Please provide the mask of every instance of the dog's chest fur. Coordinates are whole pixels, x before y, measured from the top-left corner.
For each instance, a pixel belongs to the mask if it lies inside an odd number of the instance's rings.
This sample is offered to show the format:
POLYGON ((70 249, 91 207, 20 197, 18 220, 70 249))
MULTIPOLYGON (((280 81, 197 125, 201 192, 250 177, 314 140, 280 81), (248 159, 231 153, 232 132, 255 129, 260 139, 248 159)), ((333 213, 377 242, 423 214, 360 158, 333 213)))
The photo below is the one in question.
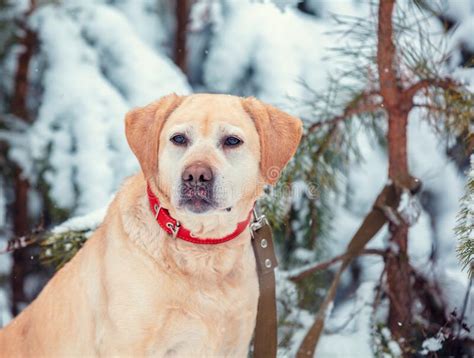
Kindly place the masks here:
POLYGON ((104 225, 106 239, 104 282, 109 282, 107 302, 102 305, 107 308, 102 314, 108 318, 98 330, 97 342, 102 352, 122 354, 126 352, 160 356, 208 356, 213 355, 246 356, 254 325, 258 298, 258 284, 255 267, 255 261, 248 232, 229 243, 211 246, 197 245, 175 240, 164 234, 150 216, 145 203, 139 198, 137 206, 117 215, 111 213, 111 222, 104 225), (120 227, 124 227, 129 240, 116 240, 118 232, 114 232, 120 227), (131 273, 118 277, 113 274, 119 270, 131 273), (110 343, 115 342, 116 346, 111 348, 110 343))

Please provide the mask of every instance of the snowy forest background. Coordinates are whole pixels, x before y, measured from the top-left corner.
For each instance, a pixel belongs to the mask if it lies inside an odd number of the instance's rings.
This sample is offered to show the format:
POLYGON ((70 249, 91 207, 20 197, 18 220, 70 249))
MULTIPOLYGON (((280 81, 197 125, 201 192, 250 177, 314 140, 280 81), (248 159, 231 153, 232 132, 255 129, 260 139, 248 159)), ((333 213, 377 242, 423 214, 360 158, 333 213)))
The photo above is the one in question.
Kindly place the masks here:
POLYGON ((379 66, 383 58, 377 57, 379 3, 360 0, 194 0, 0 0, 0 251, 11 238, 22 238, 33 245, 0 255, 0 326, 4 325, 36 296, 50 276, 72 256, 103 217, 105 208, 124 178, 140 169, 124 137, 124 115, 131 107, 144 105, 168 93, 214 92, 257 97, 304 119, 306 129, 302 145, 276 190, 270 190, 260 204, 274 227, 280 260, 278 291, 280 356, 295 356, 309 329, 324 317, 324 328, 316 349, 317 357, 455 356, 474 355, 474 288, 469 273, 474 251, 474 111, 474 0, 397 0, 393 17, 397 84, 405 88, 416 87, 408 102, 408 165, 410 174, 422 181, 422 188, 403 186, 396 215, 355 255, 341 257, 384 186, 395 181, 389 160, 392 143, 387 133, 392 112, 385 104, 383 75, 392 71, 379 66), (410 297, 393 297, 393 267, 406 275, 410 297), (393 304, 409 298, 410 325, 394 322, 393 304), (406 253, 396 237, 400 217, 408 231, 406 253), (341 272, 335 293, 330 286, 341 272), (402 256, 406 258, 405 268, 396 266, 402 256), (339 271, 341 260, 348 269, 339 271))

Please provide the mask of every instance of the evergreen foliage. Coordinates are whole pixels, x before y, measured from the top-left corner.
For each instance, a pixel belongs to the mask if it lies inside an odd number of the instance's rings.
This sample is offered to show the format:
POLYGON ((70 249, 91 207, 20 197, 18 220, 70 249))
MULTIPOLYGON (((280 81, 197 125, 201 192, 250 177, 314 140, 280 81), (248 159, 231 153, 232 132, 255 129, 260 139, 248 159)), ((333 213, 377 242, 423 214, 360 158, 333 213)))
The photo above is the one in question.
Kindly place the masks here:
POLYGON ((458 254, 464 268, 468 270, 470 277, 474 278, 474 154, 471 156, 470 169, 466 186, 466 192, 464 196, 461 200, 461 207, 458 216, 458 224, 456 228, 456 233, 459 240, 458 254))
POLYGON ((58 270, 64 266, 77 252, 84 244, 91 232, 87 230, 81 231, 74 231, 73 230, 60 233, 50 233, 45 239, 40 242, 41 248, 41 252, 39 258, 42 263, 48 266, 51 266, 58 270))

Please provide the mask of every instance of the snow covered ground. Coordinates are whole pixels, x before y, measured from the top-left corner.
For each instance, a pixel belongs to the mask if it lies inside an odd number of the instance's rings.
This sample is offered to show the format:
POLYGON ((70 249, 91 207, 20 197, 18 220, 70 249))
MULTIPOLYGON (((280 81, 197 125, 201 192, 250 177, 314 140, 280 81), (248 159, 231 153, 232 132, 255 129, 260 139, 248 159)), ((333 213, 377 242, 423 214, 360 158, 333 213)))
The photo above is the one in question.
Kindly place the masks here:
MULTIPOLYGON (((338 40, 332 32, 337 24, 330 18, 331 13, 366 15, 369 8, 357 1, 307 1, 308 6, 318 12, 319 17, 310 16, 290 7, 283 11, 270 3, 224 0, 220 2, 201 0, 193 22, 196 31, 189 36, 196 41, 189 43, 191 77, 195 78, 194 88, 168 57, 171 51, 168 40, 173 28, 164 15, 170 13, 169 6, 162 2, 125 0, 110 2, 98 0, 79 1, 66 0, 60 5, 44 6, 32 16, 31 25, 38 33, 41 43, 32 78, 42 90, 36 121, 9 155, 20 163, 34 185, 43 180, 50 186, 50 195, 58 207, 70 210, 76 215, 94 213, 69 222, 57 229, 98 224, 105 206, 124 178, 137 170, 138 166, 126 143, 123 127, 123 116, 130 107, 142 105, 170 92, 185 94, 195 91, 220 92, 256 96, 298 114, 302 110, 297 106, 309 98, 303 82, 318 91, 329 87, 328 73, 336 66, 327 59, 328 49, 338 40)), ((447 156, 439 138, 427 123, 420 120, 420 114, 414 111, 410 115, 409 138, 409 161, 411 172, 422 180, 425 192, 429 192, 434 207, 422 209, 419 220, 411 229, 409 253, 414 266, 439 284, 448 308, 460 309, 468 283, 466 272, 461 271, 456 255, 456 241, 453 231, 465 182, 464 176, 447 156)), ((359 260, 361 268, 361 283, 350 301, 338 303, 332 312, 317 352, 317 357, 371 357, 377 342, 371 332, 373 323, 371 304, 383 266, 380 258, 366 257, 359 260), (347 325, 347 317, 353 318, 347 325)), ((340 254, 370 208, 377 194, 387 181, 387 164, 385 152, 366 132, 360 130, 356 139, 364 160, 350 170, 346 185, 351 194, 350 206, 344 201, 344 194, 334 205, 335 217, 329 256, 340 254)), ((461 23, 448 40, 448 44, 454 51, 450 61, 452 72, 474 89, 474 69, 458 69, 460 43, 474 47, 473 27, 474 0, 451 1, 446 13, 461 23)), ((292 314, 300 320, 303 327, 294 333, 291 346, 280 354, 292 357, 314 316, 295 310, 292 314)), ((9 320, 6 293, 0 290, 0 322, 9 320)), ((382 230, 369 246, 376 248, 386 248, 388 236, 387 230, 382 230)), ((6 217, 2 182, 0 176, 0 226, 4 225, 6 217)), ((0 273, 9 271, 10 257, 0 256, 0 273)), ((470 300, 468 323, 474 327, 474 300, 470 300)), ((291 292, 291 285, 282 279, 279 292, 291 292)), ((394 357, 399 353, 395 342, 389 346, 394 357)), ((430 340, 425 349, 436 347, 430 340)), ((344 275, 343 284, 351 278, 344 275)), ((382 332, 388 342, 391 338, 382 332)))

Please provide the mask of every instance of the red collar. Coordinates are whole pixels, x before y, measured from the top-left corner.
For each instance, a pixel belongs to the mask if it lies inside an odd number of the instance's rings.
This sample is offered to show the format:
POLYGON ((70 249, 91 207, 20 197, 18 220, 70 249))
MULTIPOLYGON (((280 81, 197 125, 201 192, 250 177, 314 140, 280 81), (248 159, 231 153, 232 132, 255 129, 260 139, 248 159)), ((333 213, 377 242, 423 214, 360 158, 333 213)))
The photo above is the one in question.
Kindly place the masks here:
POLYGON ((241 234, 249 225, 251 218, 252 210, 249 214, 246 220, 238 223, 236 229, 230 234, 221 238, 200 238, 196 237, 187 229, 180 225, 181 224, 170 215, 167 209, 161 207, 159 200, 148 185, 147 187, 147 191, 150 208, 156 220, 162 229, 175 238, 178 238, 196 244, 220 244, 232 240, 241 234))

